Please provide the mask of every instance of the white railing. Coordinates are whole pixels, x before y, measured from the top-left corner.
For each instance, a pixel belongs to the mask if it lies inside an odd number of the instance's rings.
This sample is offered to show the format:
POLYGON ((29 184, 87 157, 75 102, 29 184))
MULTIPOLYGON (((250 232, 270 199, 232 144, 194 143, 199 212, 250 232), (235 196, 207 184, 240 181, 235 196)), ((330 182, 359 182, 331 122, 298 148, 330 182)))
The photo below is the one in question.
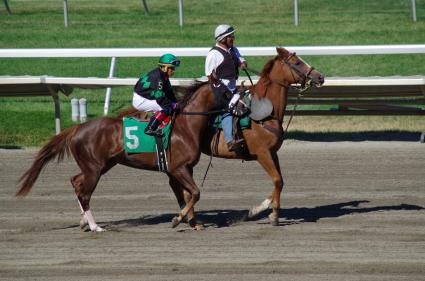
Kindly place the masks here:
MULTIPOLYGON (((184 48, 178 47, 174 48, 93 48, 89 49, 85 48, 63 49, 0 49, 0 58, 49 58, 60 57, 65 58, 78 57, 82 58, 93 57, 91 58, 102 57, 159 57, 165 53, 172 53, 177 56, 186 57, 205 57, 211 47, 184 48)), ((285 46, 285 48, 300 55, 365 55, 394 54, 416 54, 425 53, 425 44, 404 44, 402 45, 371 45, 337 46, 285 46)), ((266 56, 275 55, 276 51, 275 47, 270 46, 268 47, 238 47, 243 56, 266 56)))
MULTIPOLYGON (((209 47, 187 48, 177 47, 179 48, 117 48, 83 49, 0 49, 0 58, 89 58, 108 57, 112 58, 108 81, 111 87, 115 83, 120 84, 124 82, 119 79, 117 80, 113 79, 117 57, 159 57, 165 53, 172 53, 181 57, 205 57, 210 49, 209 47)), ((372 45, 350 46, 313 46, 309 47, 295 46, 287 46, 285 48, 300 55, 371 55, 396 54, 425 54, 425 44, 406 44, 404 45, 372 45)), ((238 47, 243 56, 271 56, 276 54, 276 47, 238 47)), ((104 110, 105 116, 108 112, 111 92, 109 88, 106 93, 104 110)), ((357 85, 364 85, 357 80, 352 82, 357 85)), ((130 82, 125 80, 124 84, 128 83, 133 84, 134 80, 130 82)), ((423 93, 425 86, 419 86, 423 93)), ((338 83, 342 81, 334 81, 338 83)), ((58 104, 58 100, 54 101, 58 104)))

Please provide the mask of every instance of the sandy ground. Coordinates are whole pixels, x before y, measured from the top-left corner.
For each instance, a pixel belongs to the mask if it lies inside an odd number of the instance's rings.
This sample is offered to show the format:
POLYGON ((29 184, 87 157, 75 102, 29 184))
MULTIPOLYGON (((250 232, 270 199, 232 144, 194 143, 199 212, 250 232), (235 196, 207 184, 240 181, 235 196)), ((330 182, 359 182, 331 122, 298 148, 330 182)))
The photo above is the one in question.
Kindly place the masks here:
MULTIPOLYGON (((79 211, 69 179, 78 170, 72 159, 61 164, 51 163, 42 174, 30 194, 24 199, 14 199, 17 179, 31 163, 36 150, 0 150, 0 280, 283 280, 425 280, 425 144, 414 142, 295 142, 287 144, 280 150, 280 159, 285 180, 279 227, 268 225, 267 212, 254 221, 240 221, 249 208, 262 202, 271 190, 271 182, 258 163, 215 159, 206 180, 197 209, 206 226, 205 231, 194 231, 184 224, 172 230, 170 221, 177 212, 177 206, 165 175, 118 166, 102 178, 92 200, 92 208, 99 223, 109 231, 102 233, 83 232, 78 226, 79 211)), ((208 157, 203 157, 194 174, 196 181, 200 184, 208 162, 208 157)))

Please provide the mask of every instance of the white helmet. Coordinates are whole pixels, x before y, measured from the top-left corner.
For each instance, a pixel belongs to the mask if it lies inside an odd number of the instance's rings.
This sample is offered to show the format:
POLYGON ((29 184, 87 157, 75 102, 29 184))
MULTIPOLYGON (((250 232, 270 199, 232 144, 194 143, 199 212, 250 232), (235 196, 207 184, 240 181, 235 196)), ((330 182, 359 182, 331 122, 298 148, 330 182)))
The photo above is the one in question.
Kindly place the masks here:
POLYGON ((215 39, 218 43, 226 37, 235 32, 235 30, 232 26, 225 24, 224 24, 217 26, 217 28, 215 30, 215 39))

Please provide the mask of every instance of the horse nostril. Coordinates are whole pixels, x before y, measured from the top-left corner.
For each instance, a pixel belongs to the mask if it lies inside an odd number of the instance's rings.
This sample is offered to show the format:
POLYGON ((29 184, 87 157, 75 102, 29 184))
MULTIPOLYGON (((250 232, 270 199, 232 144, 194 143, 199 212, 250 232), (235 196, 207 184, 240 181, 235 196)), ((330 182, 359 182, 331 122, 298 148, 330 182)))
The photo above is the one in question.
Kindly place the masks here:
POLYGON ((324 77, 325 76, 320 75, 319 77, 319 81, 322 85, 323 84, 325 80, 324 77))

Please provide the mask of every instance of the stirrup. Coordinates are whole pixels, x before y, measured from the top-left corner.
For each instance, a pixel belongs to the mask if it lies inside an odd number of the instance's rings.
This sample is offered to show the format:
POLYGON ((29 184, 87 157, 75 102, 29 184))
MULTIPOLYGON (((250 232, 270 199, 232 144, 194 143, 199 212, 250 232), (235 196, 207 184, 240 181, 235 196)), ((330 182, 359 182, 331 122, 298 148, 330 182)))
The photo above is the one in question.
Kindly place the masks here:
POLYGON ((229 152, 232 152, 241 150, 243 145, 244 141, 243 139, 237 139, 239 140, 234 140, 230 142, 227 143, 227 145, 229 152))
POLYGON ((146 135, 154 136, 159 137, 163 136, 163 134, 162 130, 158 128, 159 129, 154 130, 150 129, 147 129, 144 131, 146 135))

